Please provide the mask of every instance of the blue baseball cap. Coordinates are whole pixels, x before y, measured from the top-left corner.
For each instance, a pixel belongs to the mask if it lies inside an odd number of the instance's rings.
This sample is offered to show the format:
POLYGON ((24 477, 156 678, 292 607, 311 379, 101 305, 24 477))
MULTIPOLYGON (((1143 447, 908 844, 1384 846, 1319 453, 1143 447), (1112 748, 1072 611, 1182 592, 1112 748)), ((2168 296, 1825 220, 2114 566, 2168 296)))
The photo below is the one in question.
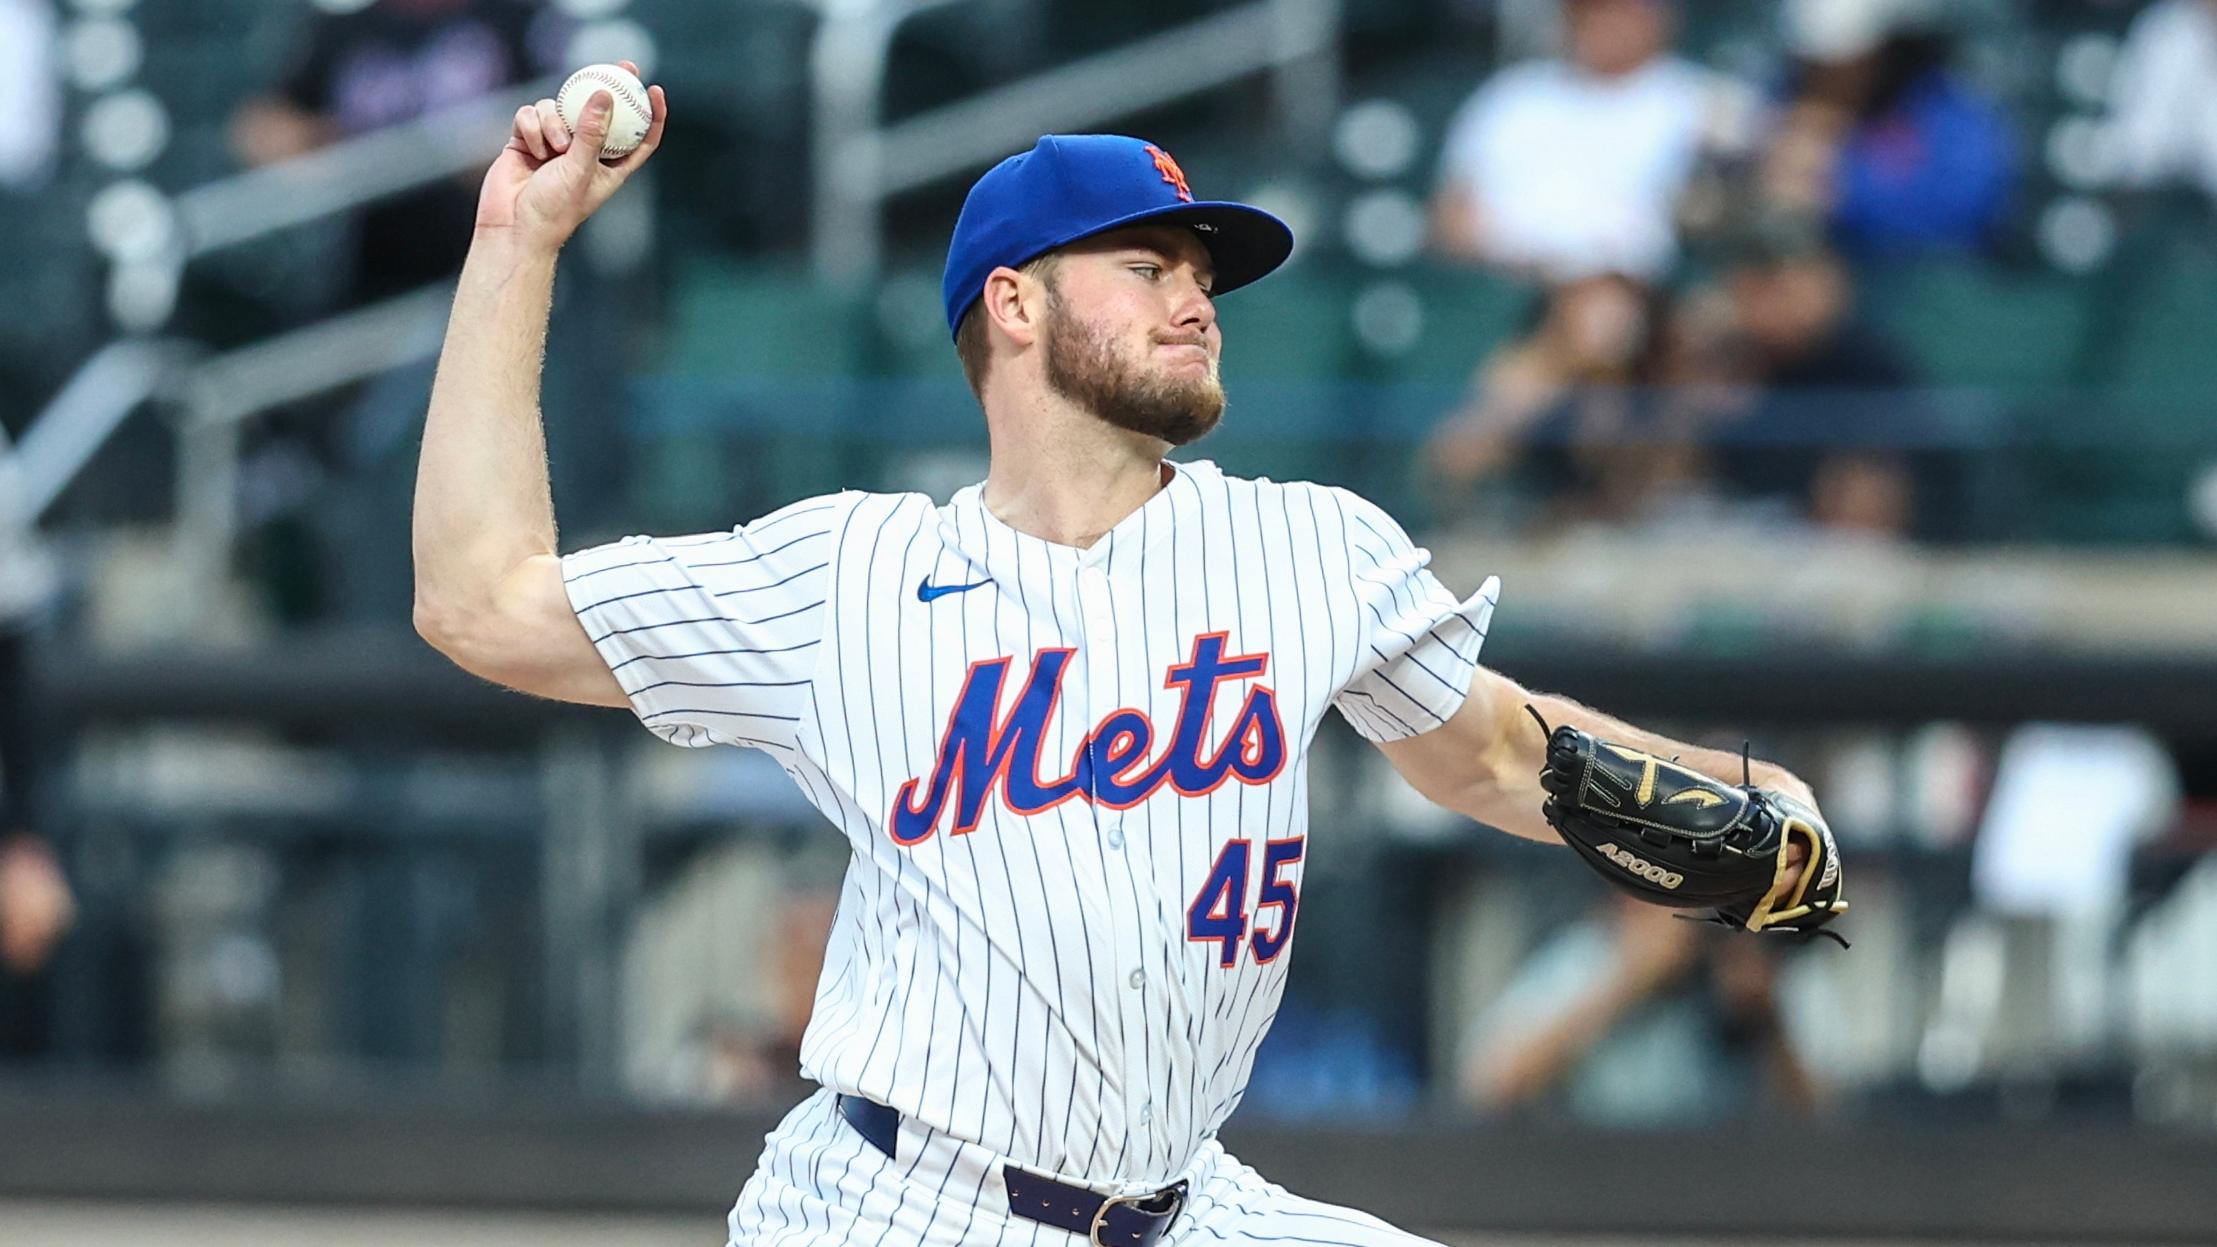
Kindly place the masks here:
POLYGON ((954 230, 945 267, 942 292, 950 331, 957 331, 965 313, 982 296, 984 280, 999 266, 1017 267, 1049 251, 1108 230, 1146 223, 1187 224, 1210 252, 1215 269, 1213 292, 1220 295, 1267 275, 1287 259, 1294 243, 1289 226, 1265 210, 1232 201, 1195 201, 1178 164, 1160 147, 1136 138, 1114 135, 1047 135, 1029 151, 1004 159, 971 188, 954 230))

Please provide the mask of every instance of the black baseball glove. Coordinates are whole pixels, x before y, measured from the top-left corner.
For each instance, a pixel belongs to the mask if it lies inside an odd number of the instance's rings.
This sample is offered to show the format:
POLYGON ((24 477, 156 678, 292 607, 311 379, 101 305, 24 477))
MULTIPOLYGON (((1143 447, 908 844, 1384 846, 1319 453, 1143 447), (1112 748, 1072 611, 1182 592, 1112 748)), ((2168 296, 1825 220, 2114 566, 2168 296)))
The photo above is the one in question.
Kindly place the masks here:
POLYGON ((1722 783, 1671 761, 1605 741, 1568 725, 1549 730, 1548 750, 1540 778, 1547 795, 1542 814, 1559 835, 1606 879, 1645 902, 1709 912, 1690 916, 1750 931, 1825 936, 1847 944, 1837 933, 1818 929, 1846 910, 1838 852, 1830 831, 1815 810, 1774 790, 1722 783), (1788 848, 1797 841, 1808 851, 1803 868, 1790 890, 1786 885, 1788 848))

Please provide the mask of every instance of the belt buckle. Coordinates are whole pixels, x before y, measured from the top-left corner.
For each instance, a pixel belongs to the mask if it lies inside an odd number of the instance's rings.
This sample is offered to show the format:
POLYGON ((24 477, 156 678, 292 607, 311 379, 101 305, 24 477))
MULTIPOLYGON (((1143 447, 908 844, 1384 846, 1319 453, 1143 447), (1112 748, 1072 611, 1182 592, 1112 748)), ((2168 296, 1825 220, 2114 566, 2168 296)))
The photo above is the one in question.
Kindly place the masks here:
POLYGON ((1100 1247, 1124 1247, 1104 1243, 1100 1236, 1112 1211, 1120 1205, 1130 1206, 1148 1216, 1160 1216, 1162 1226, 1167 1227, 1184 1207, 1184 1191, 1178 1185, 1164 1190, 1141 1195, 1119 1195, 1106 1198, 1093 1217, 1087 1231, 1087 1239, 1100 1247), (1168 1207, 1163 1213, 1149 1212, 1144 1206, 1147 1202, 1165 1196, 1171 1201, 1168 1207))

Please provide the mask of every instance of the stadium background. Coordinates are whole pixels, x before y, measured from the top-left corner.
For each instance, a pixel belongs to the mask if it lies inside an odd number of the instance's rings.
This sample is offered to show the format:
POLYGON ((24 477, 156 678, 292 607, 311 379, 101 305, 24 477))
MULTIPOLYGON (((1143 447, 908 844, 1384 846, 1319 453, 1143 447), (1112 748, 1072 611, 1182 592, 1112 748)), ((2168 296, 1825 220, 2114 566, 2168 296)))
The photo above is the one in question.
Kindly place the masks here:
MULTIPOLYGON (((1752 741, 1814 782, 1848 852, 1854 946, 1760 955, 1627 924, 1568 859, 1429 812, 1344 730, 1318 741, 1317 865, 1290 996, 1228 1137, 1274 1179, 1466 1242, 1559 1241, 1558 1236, 2217 1242, 2217 711, 2217 350, 2216 164, 2137 160, 2120 134, 2140 69, 2217 99, 2217 57, 2159 64, 2133 41, 2212 6, 2038 0, 1676 4, 1675 51, 1745 89, 1744 125, 1710 143, 1673 202, 1677 247, 1639 306, 1650 319, 1729 307, 1735 274, 1813 264, 1853 290, 1854 326, 1891 344, 1892 366, 1818 384, 1561 360, 1550 311, 1575 280, 1445 255, 1429 207, 1457 109, 1505 66, 1561 54, 1553 0, 1138 0, 1113 6, 1016 0, 567 0, 500 12, 523 53, 507 83, 626 56, 669 88, 676 114, 662 155, 571 248, 551 330, 547 413, 565 547, 623 533, 725 527, 802 494, 846 486, 947 491, 982 474, 983 433, 938 320, 936 265, 964 186, 1045 129, 1120 129, 1175 151, 1199 193, 1250 198, 1286 215, 1303 245, 1284 274, 1223 304, 1231 417, 1197 452, 1238 471, 1356 486, 1428 540, 1450 585, 1507 580, 1490 662, 1512 675, 1714 743, 1752 741), (1877 236, 1836 200, 1765 212, 1766 159, 1825 60, 1907 42, 2001 123, 1990 220, 1924 232, 1912 197, 1877 236), (1506 427, 1508 376, 1550 366, 1543 413, 1506 427), (1505 1052, 1535 1037, 1564 1066, 1508 1076, 1505 1052), (1683 399, 1712 420, 1643 419, 1683 399)), ((451 672, 409 633, 406 525, 412 458, 455 232, 390 233, 482 167, 526 84, 350 132, 284 130, 323 90, 306 53, 352 33, 338 0, 18 0, 3 7, 10 96, 0 300, 0 618, 24 667, 0 692, 28 745, 8 758, 13 870, 57 869, 75 912, 59 943, 0 978, 0 1241, 711 1241, 771 1119, 802 1092, 790 1059, 839 855, 774 765, 748 754, 668 750, 621 716, 523 702, 451 672)), ((1917 148, 1915 113, 1875 125, 1917 148)))

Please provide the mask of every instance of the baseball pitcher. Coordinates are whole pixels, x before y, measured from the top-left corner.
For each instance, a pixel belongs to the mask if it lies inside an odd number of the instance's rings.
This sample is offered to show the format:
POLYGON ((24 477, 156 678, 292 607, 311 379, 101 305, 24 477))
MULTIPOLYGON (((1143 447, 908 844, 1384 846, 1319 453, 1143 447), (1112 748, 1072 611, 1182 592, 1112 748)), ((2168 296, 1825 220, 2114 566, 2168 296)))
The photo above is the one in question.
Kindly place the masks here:
POLYGON ((1101 1244, 1422 1243, 1372 1216, 1297 1197, 1261 1178, 1217 1144, 1280 1002, 1309 863, 1307 746, 1335 709, 1429 799, 1514 835, 1579 843, 1584 860, 1649 900, 1700 907, 1748 929, 1808 931, 1838 906, 1838 863, 1806 787, 1780 768, 1679 744, 1519 685, 1479 664, 1498 585, 1457 600, 1386 511, 1339 488, 1237 478, 1166 454, 1207 434, 1224 412, 1216 300, 1274 270, 1294 245, 1287 226, 1256 207, 1199 198, 1170 154, 1137 138, 1051 135, 979 179, 954 226, 942 287, 947 325, 990 432, 989 475, 942 506, 921 495, 848 492, 802 500, 729 531, 623 541, 560 556, 538 413, 539 362, 557 253, 576 228, 654 154, 669 106, 655 87, 651 131, 628 157, 601 160, 612 101, 597 94, 571 132, 548 100, 522 110, 486 181, 430 404, 414 513, 417 629, 467 671, 540 697, 628 709, 667 742, 765 750, 846 838, 852 855, 800 1064, 821 1088, 777 1127, 728 1219, 732 1244, 1101 1244))

